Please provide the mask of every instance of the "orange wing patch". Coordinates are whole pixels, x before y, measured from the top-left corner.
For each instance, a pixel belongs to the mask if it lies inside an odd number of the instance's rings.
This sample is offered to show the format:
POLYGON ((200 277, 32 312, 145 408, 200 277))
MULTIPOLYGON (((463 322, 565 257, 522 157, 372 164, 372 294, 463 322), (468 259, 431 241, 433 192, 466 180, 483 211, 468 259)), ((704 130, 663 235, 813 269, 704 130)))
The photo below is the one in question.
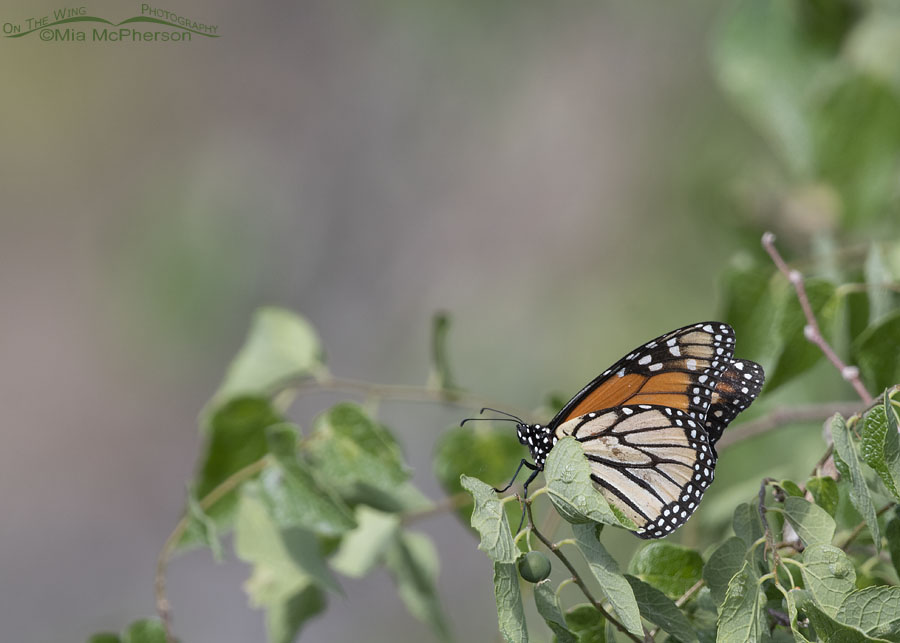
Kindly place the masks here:
POLYGON ((734 346, 734 332, 728 325, 717 322, 701 322, 663 335, 635 349, 592 381, 570 400, 550 423, 554 427, 585 414, 629 404, 640 404, 662 406, 686 412, 695 418, 704 418, 722 371, 731 362, 734 346))
POLYGON ((582 401, 566 416, 565 421, 591 412, 628 404, 645 404, 665 406, 688 412, 690 405, 689 388, 693 380, 686 372, 672 371, 649 377, 634 373, 628 374, 621 377, 614 376, 602 384, 582 401))
POLYGON ((628 400, 638 393, 646 382, 648 378, 640 374, 632 373, 619 377, 615 375, 599 386, 587 396, 564 418, 562 422, 591 412, 623 405, 628 400))

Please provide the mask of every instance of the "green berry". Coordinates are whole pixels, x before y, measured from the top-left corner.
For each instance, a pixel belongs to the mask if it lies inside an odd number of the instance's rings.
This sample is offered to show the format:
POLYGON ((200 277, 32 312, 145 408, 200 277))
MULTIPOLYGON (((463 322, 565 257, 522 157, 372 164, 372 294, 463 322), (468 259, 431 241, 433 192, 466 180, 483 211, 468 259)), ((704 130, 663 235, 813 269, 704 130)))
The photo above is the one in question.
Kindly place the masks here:
POLYGON ((549 577, 551 569, 551 564, 549 560, 543 553, 536 551, 531 551, 518 560, 518 570, 523 579, 532 583, 536 583, 549 577))

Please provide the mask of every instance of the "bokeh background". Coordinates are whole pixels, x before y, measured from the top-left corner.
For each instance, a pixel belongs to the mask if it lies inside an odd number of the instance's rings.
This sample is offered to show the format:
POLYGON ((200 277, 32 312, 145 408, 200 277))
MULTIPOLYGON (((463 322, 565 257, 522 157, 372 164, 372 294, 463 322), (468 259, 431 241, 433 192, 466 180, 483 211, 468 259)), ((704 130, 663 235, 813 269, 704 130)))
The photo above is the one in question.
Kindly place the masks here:
MULTIPOLYGON (((333 2, 322 0, 264 4, 191 0, 177 12, 219 26, 220 38, 181 43, 45 43, 34 37, 1 41, 0 160, 0 402, 4 422, 0 465, 0 639, 67 643, 153 613, 152 578, 156 555, 179 516, 199 444, 197 417, 241 342, 255 308, 268 303, 293 308, 308 317, 322 334, 333 373, 385 383, 423 383, 427 375, 429 319, 437 309, 452 314, 451 361, 460 384, 516 409, 537 407, 548 392, 571 393, 631 347, 671 328, 717 314, 717 274, 726 264, 758 252, 759 231, 773 225, 789 239, 829 225, 799 210, 750 207, 742 170, 766 146, 723 94, 710 63, 710 35, 722 11, 712 0, 639 6, 623 1, 553 4, 538 2, 333 2)), ((249 569, 232 558, 221 566, 199 550, 180 557, 171 565, 169 587, 178 635, 191 643, 261 641, 264 635, 262 614, 249 608, 241 588, 249 569)), ((491 641, 497 628, 489 567, 468 530, 446 514, 420 525, 435 539, 442 561, 439 589, 458 640, 491 641)), ((409 616, 382 572, 345 585, 347 598, 331 597, 329 610, 306 627, 302 641, 431 640, 429 629, 409 616)), ((406 447, 419 486, 436 499, 442 494, 431 472, 431 451, 441 432, 465 415, 460 409, 387 403, 381 412, 406 447)), ((16 0, 4 3, 0 21, 20 21, 56 7, 16 0)), ((140 4, 93 0, 88 13, 122 20, 140 4)), ((304 397, 292 411, 304 426, 336 396, 304 397)))

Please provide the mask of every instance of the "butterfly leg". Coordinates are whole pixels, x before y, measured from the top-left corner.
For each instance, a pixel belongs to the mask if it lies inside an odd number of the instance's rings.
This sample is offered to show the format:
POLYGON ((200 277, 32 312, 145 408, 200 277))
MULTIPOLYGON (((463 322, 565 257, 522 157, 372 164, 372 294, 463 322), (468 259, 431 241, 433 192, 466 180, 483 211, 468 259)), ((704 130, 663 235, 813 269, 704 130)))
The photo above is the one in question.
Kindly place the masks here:
POLYGON ((541 470, 537 467, 528 463, 523 460, 523 463, 533 470, 531 474, 524 484, 523 510, 519 525, 515 533, 518 533, 522 529, 527 511, 524 505, 524 501, 527 499, 528 487, 533 480, 537 477, 541 470))
POLYGON ((494 491, 498 493, 502 493, 506 491, 511 487, 522 468, 524 466, 533 471, 533 472, 526 483, 526 492, 527 490, 527 484, 531 482, 540 470, 537 466, 529 462, 524 457, 521 461, 509 483, 504 487, 502 489, 494 488, 494 491))

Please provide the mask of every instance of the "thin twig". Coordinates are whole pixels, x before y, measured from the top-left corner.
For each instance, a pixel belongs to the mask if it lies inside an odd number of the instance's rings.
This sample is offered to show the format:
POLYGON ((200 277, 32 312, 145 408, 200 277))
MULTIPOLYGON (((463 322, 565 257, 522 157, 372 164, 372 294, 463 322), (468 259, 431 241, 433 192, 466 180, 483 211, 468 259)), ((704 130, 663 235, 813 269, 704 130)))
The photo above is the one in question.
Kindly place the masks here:
MULTIPOLYGON (((860 534, 866 527, 867 523, 863 521, 856 526, 845 541, 840 547, 840 549, 845 550, 860 534)), ((876 519, 895 506, 896 503, 889 503, 876 512, 876 519)))
POLYGON ((461 492, 444 498, 425 509, 410 512, 402 515, 401 524, 405 525, 458 509, 473 503, 471 495, 465 492, 461 492))
POLYGON ((692 586, 680 597, 675 601, 675 605, 680 608, 680 607, 684 606, 691 597, 702 588, 705 582, 703 579, 700 579, 692 586))
POLYGON ((777 267, 793 286, 807 322, 804 328, 804 335, 806 339, 820 348, 827 358, 838 370, 843 378, 851 384, 865 404, 872 404, 873 398, 860 380, 859 369, 855 366, 845 364, 838 356, 823 336, 806 292, 802 273, 789 267, 774 245, 775 235, 767 231, 762 238, 762 245, 768 253, 777 267))
POLYGON ((784 407, 775 409, 763 417, 745 423, 733 430, 726 432, 718 442, 716 446, 719 451, 736 443, 767 432, 784 425, 799 422, 806 422, 826 419, 836 413, 846 416, 858 412, 860 404, 856 403, 827 403, 793 407, 784 407))
POLYGON ((630 632, 616 618, 612 616, 592 594, 584 582, 575 568, 558 546, 544 536, 541 532, 537 530, 533 516, 530 502, 526 502, 526 510, 531 529, 540 541, 546 546, 548 550, 555 554, 572 575, 573 580, 580 589, 591 604, 611 623, 619 630, 629 638, 637 643, 643 643, 643 640, 630 632))
MULTIPOLYGON (((308 377, 284 381, 279 387, 286 390, 292 389, 299 393, 305 393, 326 391, 349 391, 384 400, 410 402, 437 402, 464 408, 474 409, 487 407, 494 408, 505 406, 495 401, 462 389, 441 389, 410 385, 380 385, 357 379, 337 377, 327 374, 313 379, 308 377)), ((531 419, 531 414, 522 410, 507 406, 510 412, 526 420, 531 419)))
MULTIPOLYGON (((167 643, 174 643, 175 639, 171 627, 171 607, 166 595, 166 573, 168 563, 178 546, 189 523, 189 516, 185 515, 180 520, 167 539, 157 559, 154 587, 157 612, 163 624, 167 643)), ((264 457, 246 466, 232 474, 200 500, 200 505, 203 510, 207 510, 213 505, 244 482, 260 472, 268 462, 268 457, 264 457)))
POLYGON ((817 462, 810 473, 810 477, 818 476, 820 471, 832 456, 834 449, 833 443, 829 444, 825 452, 817 462))
MULTIPOLYGON (((678 598, 675 602, 676 607, 680 608, 684 606, 690 598, 704 586, 705 581, 701 578, 678 598)), ((661 628, 660 627, 656 627, 649 632, 648 636, 652 641, 655 637, 659 632, 661 628)))

